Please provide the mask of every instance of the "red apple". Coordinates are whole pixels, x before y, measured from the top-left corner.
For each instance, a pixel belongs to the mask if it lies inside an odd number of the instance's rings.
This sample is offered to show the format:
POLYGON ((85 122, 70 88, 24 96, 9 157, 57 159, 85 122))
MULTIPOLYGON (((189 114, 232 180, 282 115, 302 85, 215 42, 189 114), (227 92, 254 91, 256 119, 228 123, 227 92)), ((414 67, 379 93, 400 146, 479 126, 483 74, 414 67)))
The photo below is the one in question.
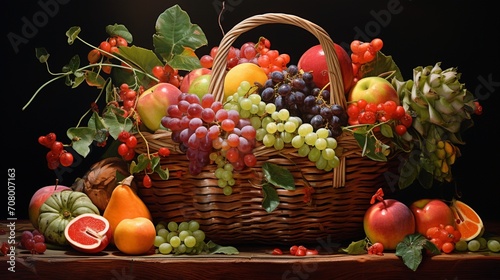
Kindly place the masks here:
POLYGON ((178 97, 181 93, 180 89, 169 83, 159 83, 154 86, 144 91, 139 97, 137 103, 137 110, 143 124, 152 131, 157 131, 160 127, 162 117, 166 115, 166 112, 169 105, 178 103, 178 97))
POLYGON ((392 250, 396 249, 397 244, 401 242, 406 236, 415 232, 415 219, 411 210, 405 204, 394 199, 385 199, 374 204, 366 211, 363 222, 364 230, 366 235, 372 244, 373 243, 379 242, 383 244, 385 250, 392 250))
POLYGON ((209 74, 210 74, 212 70, 208 68, 198 68, 193 70, 192 70, 187 74, 184 76, 180 86, 180 89, 182 93, 187 93, 191 85, 196 78, 202 75, 209 74))
POLYGON ((68 187, 63 185, 49 185, 51 186, 46 186, 39 189, 34 193, 30 201, 29 206, 29 219, 34 228, 38 230, 38 218, 40 214, 40 208, 44 203, 47 199, 49 197, 54 193, 59 192, 65 190, 72 190, 68 187))
POLYGON ((381 77, 375 76, 371 76, 362 78, 352 87, 348 95, 347 101, 356 101, 362 99, 370 103, 380 104, 385 102, 391 100, 395 102, 399 105, 400 101, 396 90, 389 81, 381 77))
POLYGON ((415 217, 416 228, 416 232, 419 232, 425 236, 428 228, 442 225, 455 225, 455 220, 453 212, 449 205, 443 201, 439 199, 433 199, 423 198, 425 199, 420 199, 414 202, 410 205, 410 208, 413 213, 415 217))
MULTIPOLYGON (((306 72, 312 72, 313 76, 313 80, 317 87, 322 88, 329 83, 328 69, 324 52, 321 45, 315 45, 307 50, 300 58, 297 65, 299 69, 301 69, 306 72)), ((334 47, 340 66, 341 74, 343 79, 344 93, 348 93, 352 86, 353 85, 354 77, 351 58, 344 48, 339 45, 334 43, 334 47)))

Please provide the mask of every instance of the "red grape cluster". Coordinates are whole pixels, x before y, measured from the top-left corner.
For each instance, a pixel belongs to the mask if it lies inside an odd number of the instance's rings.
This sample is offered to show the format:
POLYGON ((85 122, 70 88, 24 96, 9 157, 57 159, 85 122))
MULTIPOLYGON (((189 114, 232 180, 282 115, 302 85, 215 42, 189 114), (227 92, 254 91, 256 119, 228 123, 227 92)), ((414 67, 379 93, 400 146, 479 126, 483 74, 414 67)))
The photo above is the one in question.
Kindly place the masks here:
POLYGON ((451 253, 455 248, 455 243, 460 242, 461 235, 460 231, 456 229, 453 225, 445 225, 441 224, 440 226, 431 227, 427 230, 426 235, 427 239, 428 239, 441 251, 445 253, 451 253))
POLYGON ((48 133, 47 135, 38 137, 38 142, 42 145, 50 149, 46 155, 47 164, 49 169, 54 170, 61 166, 67 167, 72 165, 74 160, 73 154, 69 152, 64 149, 64 144, 56 139, 56 133, 48 133))
POLYGON ((369 125, 378 123, 386 123, 390 121, 394 121, 394 130, 399 135, 404 135, 409 127, 411 126, 413 120, 410 114, 406 112, 403 106, 399 105, 395 102, 390 100, 383 103, 376 104, 374 103, 369 103, 362 99, 348 105, 347 109, 348 119, 348 125, 354 125, 365 124, 369 125))
POLYGON ((41 254, 45 252, 47 248, 45 243, 45 239, 42 233, 41 234, 38 230, 28 231, 30 230, 26 230, 22 232, 21 239, 20 243, 22 248, 29 250, 32 254, 41 254))
POLYGON ((383 46, 383 41, 379 38, 375 38, 368 42, 362 42, 359 40, 355 40, 351 42, 350 46, 351 52, 352 50, 351 57, 353 68, 354 78, 355 82, 362 78, 362 74, 359 71, 362 65, 372 61, 375 59, 377 52, 381 50, 383 46))
MULTIPOLYGON (((261 67, 267 75, 268 74, 274 71, 281 71, 286 69, 287 65, 290 61, 290 56, 285 53, 281 53, 277 50, 270 49, 271 43, 266 37, 260 37, 260 38, 258 43, 250 42, 246 42, 239 48, 231 46, 228 52, 227 59, 227 70, 239 64, 248 62, 253 63, 261 67)), ((210 54, 205 55, 200 58, 201 67, 210 68, 213 66, 213 59, 218 51, 218 46, 216 46, 211 49, 210 54)))
POLYGON ((215 149, 232 164, 235 170, 241 170, 246 166, 255 166, 256 159, 252 152, 255 142, 256 131, 248 119, 240 118, 239 112, 235 110, 225 110, 221 102, 215 100, 213 94, 205 94, 201 100, 196 94, 182 93, 179 97, 179 102, 168 107, 166 116, 162 118, 161 124, 172 131, 172 140, 179 143, 181 150, 186 152, 187 157, 189 160, 189 170, 190 174, 195 175, 199 174, 204 166, 208 165, 211 161, 210 156, 215 149))

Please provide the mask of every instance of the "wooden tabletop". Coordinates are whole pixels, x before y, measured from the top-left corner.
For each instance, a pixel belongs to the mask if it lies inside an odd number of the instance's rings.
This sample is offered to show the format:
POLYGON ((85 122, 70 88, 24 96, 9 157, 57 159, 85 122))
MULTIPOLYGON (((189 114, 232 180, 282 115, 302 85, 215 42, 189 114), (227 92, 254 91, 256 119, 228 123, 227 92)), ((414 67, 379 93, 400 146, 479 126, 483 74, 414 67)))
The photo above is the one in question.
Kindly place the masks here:
MULTIPOLYGON (((349 255, 332 252, 320 251, 319 255, 302 257, 286 255, 279 256, 270 254, 273 248, 267 247, 236 247, 240 253, 236 255, 169 255, 153 254, 145 256, 128 256, 114 250, 107 250, 97 255, 87 255, 71 250, 47 250, 44 254, 33 255, 18 248, 15 257, 1 256, 1 279, 118 279, 283 279, 423 279, 499 279, 500 253, 482 252, 453 253, 424 258, 417 270, 413 271, 404 265, 403 261, 392 252, 386 252, 383 256, 371 255, 349 255), (15 263, 9 262, 11 258, 15 258, 15 263), (14 267, 15 272, 8 271, 14 267)), ((28 221, 17 221, 15 231, 18 236, 23 230, 32 229, 28 221)), ((486 221, 485 225, 498 232, 497 222, 486 221)), ((9 232, 2 236, 2 241, 8 238, 9 232)), ((5 220, 1 228, 5 228, 5 220)))

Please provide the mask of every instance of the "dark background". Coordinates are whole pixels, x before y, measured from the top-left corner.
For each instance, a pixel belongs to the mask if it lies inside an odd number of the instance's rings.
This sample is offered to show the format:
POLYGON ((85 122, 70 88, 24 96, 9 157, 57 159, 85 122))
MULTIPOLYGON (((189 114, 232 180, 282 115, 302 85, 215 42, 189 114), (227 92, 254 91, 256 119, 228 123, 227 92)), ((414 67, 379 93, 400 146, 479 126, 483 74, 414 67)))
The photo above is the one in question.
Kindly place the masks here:
MULTIPOLYGON (((401 199, 427 197, 451 198, 456 190, 461 194, 461 199, 477 210, 482 217, 498 219, 498 214, 489 210, 498 205, 498 181, 499 163, 498 140, 493 135, 499 127, 496 112, 500 95, 499 49, 495 43, 499 38, 497 13, 491 2, 442 0, 438 1, 394 0, 372 1, 264 1, 236 0, 226 2, 226 11, 222 15, 221 26, 226 31, 240 21, 252 15, 269 12, 280 12, 298 15, 322 26, 336 43, 346 46, 354 39, 366 41, 378 36, 384 40, 383 53, 392 55, 406 79, 411 79, 413 67, 432 65, 441 60, 442 68, 457 67, 462 74, 461 80, 483 105, 484 115, 474 118, 476 124, 463 135, 467 145, 460 147, 462 155, 453 166, 454 182, 446 185, 436 184, 430 192, 415 185, 405 191, 406 197, 401 199)), ((51 55, 49 62, 53 72, 57 72, 77 53, 85 63, 89 48, 78 42, 68 46, 65 33, 71 26, 81 26, 80 37, 95 45, 106 38, 105 25, 117 23, 124 24, 134 36, 133 44, 151 49, 155 22, 159 14, 176 3, 189 14, 192 23, 198 24, 206 34, 209 45, 196 51, 199 56, 205 54, 222 39, 222 32, 217 21, 222 1, 213 0, 183 1, 72 1, 68 0, 12 1, 3 10, 4 27, 3 46, 4 67, 3 76, 3 106, 5 130, 3 136, 3 161, 7 168, 16 169, 16 217, 27 218, 28 203, 32 195, 38 188, 55 183, 56 178, 64 185, 71 185, 76 178, 82 176, 105 150, 94 146, 88 158, 76 158, 73 167, 55 171, 48 170, 45 159, 46 149, 37 143, 37 137, 54 131, 61 141, 69 142, 65 135, 66 129, 77 124, 80 118, 99 92, 85 85, 72 90, 59 80, 45 88, 25 111, 20 110, 40 86, 51 78, 43 64, 36 59, 34 48, 45 47, 51 55), (8 39, 8 33, 24 37, 25 41, 15 47, 8 39), (34 23, 38 25, 23 35, 27 22, 34 23), (44 2, 50 10, 44 10, 44 2)), ((273 48, 290 55, 295 64, 302 53, 317 42, 313 36, 299 28, 276 24, 256 28, 240 37, 235 45, 239 46, 246 41, 256 41, 260 35, 269 38, 273 48)), ((0 214, 1 219, 8 217, 5 206, 0 214)), ((5 186, 2 197, 8 194, 5 186)))

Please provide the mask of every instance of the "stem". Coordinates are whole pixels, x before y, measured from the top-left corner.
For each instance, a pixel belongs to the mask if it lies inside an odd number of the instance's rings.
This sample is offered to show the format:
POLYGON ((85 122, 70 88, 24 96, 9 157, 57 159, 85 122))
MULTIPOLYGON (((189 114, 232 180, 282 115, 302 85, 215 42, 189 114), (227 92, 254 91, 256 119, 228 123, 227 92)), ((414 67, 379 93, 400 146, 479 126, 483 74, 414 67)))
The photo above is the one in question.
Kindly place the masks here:
POLYGON ((54 78, 44 83, 33 95, 30 99, 24 106, 22 109, 24 111, 30 104, 34 99, 39 92, 45 87, 49 84, 55 81, 56 80, 63 78, 68 75, 69 75, 69 72, 54 78))
MULTIPOLYGON (((118 67, 126 69, 131 69, 134 73, 134 77, 137 77, 136 72, 141 73, 158 82, 160 80, 159 79, 142 70, 138 70, 138 69, 134 67, 126 61, 117 56, 112 53, 107 52, 103 50, 100 50, 101 52, 106 54, 112 57, 125 64, 127 67, 121 65, 111 64, 112 67, 118 67)), ((98 48, 88 43, 84 40, 77 36, 78 37, 75 37, 88 46, 94 49, 98 49, 98 48)), ((101 65, 105 65, 107 64, 103 64, 101 65)))

